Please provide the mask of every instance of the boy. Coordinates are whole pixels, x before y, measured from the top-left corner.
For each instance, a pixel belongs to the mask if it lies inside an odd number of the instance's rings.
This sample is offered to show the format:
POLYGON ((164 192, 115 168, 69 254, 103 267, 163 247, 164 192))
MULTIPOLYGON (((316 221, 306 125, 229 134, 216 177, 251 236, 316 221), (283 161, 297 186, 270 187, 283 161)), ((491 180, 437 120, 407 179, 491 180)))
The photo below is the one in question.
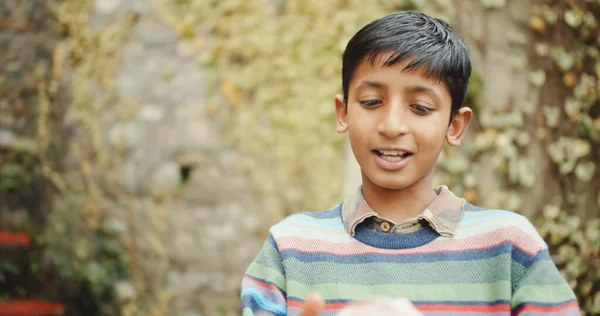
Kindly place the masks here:
POLYGON ((487 210, 471 205, 444 186, 432 189, 434 167, 444 141, 453 146, 458 146, 472 118, 472 110, 463 106, 471 71, 468 47, 445 22, 414 12, 398 12, 373 21, 358 32, 349 42, 343 56, 343 95, 335 98, 338 133, 348 132, 352 150, 361 168, 362 185, 353 196, 348 197, 339 205, 325 211, 292 215, 271 228, 268 239, 243 279, 241 296, 244 315, 264 313, 279 315, 333 315, 357 301, 369 301, 380 297, 408 299, 424 315, 538 315, 580 315, 575 296, 549 257, 546 245, 527 218, 508 211, 487 210))

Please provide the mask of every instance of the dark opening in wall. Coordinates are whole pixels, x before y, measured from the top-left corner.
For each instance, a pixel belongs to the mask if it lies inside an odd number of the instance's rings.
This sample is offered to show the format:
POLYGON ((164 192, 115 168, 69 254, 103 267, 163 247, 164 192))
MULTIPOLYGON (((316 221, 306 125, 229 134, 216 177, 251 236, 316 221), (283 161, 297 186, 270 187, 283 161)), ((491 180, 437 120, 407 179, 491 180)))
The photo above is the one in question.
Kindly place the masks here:
POLYGON ((181 184, 185 184, 187 183, 189 179, 193 168, 192 166, 184 165, 182 166, 180 166, 180 182, 181 184))

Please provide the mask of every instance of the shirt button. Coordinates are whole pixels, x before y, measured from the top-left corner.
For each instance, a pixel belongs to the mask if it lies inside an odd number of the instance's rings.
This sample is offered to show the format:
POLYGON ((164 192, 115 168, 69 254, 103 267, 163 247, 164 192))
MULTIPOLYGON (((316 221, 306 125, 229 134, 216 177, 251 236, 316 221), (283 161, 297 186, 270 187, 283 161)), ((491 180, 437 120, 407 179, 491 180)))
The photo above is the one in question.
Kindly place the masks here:
POLYGON ((388 232, 390 229, 391 228, 389 223, 385 221, 383 222, 382 222, 380 227, 383 232, 388 232))

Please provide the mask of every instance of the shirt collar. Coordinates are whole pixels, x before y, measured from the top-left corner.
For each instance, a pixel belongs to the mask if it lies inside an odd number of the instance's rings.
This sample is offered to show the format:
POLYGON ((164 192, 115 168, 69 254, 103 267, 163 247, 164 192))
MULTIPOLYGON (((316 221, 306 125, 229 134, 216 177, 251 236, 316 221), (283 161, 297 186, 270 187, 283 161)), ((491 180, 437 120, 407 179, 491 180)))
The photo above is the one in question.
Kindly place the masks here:
MULTIPOLYGON (((457 229, 464 212, 465 200, 456 196, 449 190, 447 186, 440 186, 433 190, 438 195, 433 201, 421 214, 416 217, 405 220, 401 224, 407 224, 417 221, 425 220, 429 223, 431 228, 444 237, 453 237, 457 229)), ((357 190, 355 194, 347 197, 344 201, 342 208, 342 216, 345 229, 351 236, 354 236, 356 227, 366 219, 373 216, 380 217, 367 203, 364 199, 361 186, 357 190)))

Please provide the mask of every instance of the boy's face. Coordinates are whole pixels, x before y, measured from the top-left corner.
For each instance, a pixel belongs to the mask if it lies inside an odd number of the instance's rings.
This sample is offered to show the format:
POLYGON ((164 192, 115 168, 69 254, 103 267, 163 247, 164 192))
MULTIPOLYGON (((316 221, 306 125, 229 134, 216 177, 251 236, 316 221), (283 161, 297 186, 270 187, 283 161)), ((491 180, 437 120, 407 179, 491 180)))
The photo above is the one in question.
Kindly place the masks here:
POLYGON ((384 55, 374 63, 364 60, 358 65, 348 87, 348 100, 346 105, 341 95, 336 96, 337 128, 338 132, 348 131, 352 150, 361 168, 363 179, 363 186, 372 184, 378 187, 388 189, 404 189, 426 180, 430 187, 434 168, 445 139, 452 146, 458 146, 472 116, 472 111, 466 107, 459 110, 451 124, 448 124, 450 116, 452 99, 444 83, 433 78, 425 78, 423 68, 412 71, 402 71, 410 60, 383 67, 382 61, 389 57, 384 55))

